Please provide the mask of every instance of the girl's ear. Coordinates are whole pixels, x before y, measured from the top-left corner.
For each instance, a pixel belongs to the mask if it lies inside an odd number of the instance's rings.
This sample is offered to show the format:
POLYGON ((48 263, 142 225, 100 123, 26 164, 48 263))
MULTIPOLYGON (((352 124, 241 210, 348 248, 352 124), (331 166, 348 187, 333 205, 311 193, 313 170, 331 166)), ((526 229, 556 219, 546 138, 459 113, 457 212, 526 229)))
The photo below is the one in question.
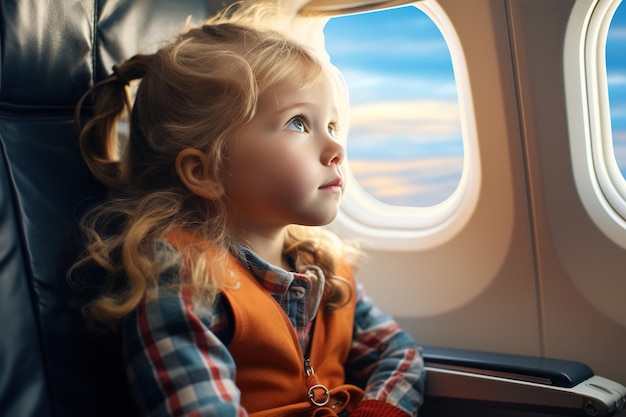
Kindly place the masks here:
POLYGON ((207 155, 199 150, 191 148, 187 148, 179 152, 176 159, 176 170, 180 179, 186 187, 193 193, 207 200, 215 200, 223 196, 225 191, 223 186, 220 181, 212 177, 211 171, 207 165, 207 155))

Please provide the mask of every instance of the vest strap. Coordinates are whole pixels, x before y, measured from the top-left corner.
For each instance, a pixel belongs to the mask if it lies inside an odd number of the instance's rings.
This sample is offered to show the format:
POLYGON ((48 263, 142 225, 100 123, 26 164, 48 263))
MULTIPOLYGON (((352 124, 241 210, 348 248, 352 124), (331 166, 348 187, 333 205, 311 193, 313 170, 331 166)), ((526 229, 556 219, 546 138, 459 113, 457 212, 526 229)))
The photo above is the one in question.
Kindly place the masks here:
POLYGON ((251 412, 250 417, 337 417, 339 413, 346 411, 351 412, 356 406, 362 398, 364 393, 362 389, 353 385, 344 384, 328 391, 328 400, 325 406, 316 406, 307 401, 252 413, 251 412))

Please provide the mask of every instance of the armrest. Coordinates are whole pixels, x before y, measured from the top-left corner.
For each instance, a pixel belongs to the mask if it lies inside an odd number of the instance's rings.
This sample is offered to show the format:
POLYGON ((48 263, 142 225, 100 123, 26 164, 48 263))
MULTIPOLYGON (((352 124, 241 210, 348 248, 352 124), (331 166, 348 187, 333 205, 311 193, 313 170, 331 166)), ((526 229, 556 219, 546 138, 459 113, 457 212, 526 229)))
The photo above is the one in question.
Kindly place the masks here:
POLYGON ((573 361, 527 356, 495 353, 467 350, 432 347, 423 347, 424 360, 430 365, 440 368, 463 370, 486 375, 498 376, 525 381, 570 388, 594 376, 593 370, 585 364, 573 361))
MULTIPOLYGON (((423 347, 423 353, 427 375, 426 384, 425 415, 439 416, 450 415, 473 415, 467 411, 474 409, 477 415, 486 416, 488 410, 497 410, 494 415, 507 415, 504 411, 525 411, 529 413, 552 413, 552 415, 587 416, 614 416, 626 408, 626 386, 596 375, 587 365, 574 361, 443 348, 423 347), (453 404, 455 409, 448 415, 445 410, 451 408, 445 405, 453 404)), ((539 414, 507 414, 517 416, 539 414)))

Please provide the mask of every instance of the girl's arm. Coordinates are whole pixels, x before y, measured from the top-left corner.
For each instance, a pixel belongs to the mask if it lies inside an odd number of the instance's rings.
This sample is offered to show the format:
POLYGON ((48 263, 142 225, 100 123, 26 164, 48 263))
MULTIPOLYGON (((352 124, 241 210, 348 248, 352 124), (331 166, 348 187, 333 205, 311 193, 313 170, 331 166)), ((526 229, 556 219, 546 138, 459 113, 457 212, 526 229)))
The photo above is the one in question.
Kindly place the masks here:
POLYGON ((190 295, 176 291, 161 289, 156 300, 141 303, 132 315, 126 318, 123 325, 125 354, 129 379, 139 407, 145 416, 224 416, 241 417, 249 415, 240 405, 240 393, 235 384, 235 364, 227 349, 205 323, 210 322, 211 318, 200 320, 193 310, 190 295))
POLYGON ((409 335, 398 326, 391 316, 382 313, 365 293, 359 284, 357 290, 357 300, 353 341, 346 368, 350 380, 365 387, 364 398, 350 415, 352 417, 398 417, 417 416, 417 410, 423 399, 424 379, 425 375, 422 358, 419 350, 409 335))

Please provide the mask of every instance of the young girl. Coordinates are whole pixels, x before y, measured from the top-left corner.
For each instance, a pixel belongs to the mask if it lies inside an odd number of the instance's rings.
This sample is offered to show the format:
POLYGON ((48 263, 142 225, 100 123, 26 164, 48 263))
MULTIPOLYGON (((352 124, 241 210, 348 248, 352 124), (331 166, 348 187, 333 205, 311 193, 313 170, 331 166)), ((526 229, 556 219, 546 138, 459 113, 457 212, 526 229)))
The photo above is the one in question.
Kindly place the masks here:
POLYGON ((329 64, 303 46, 274 31, 247 24, 233 15, 221 15, 182 35, 153 55, 139 55, 114 68, 114 73, 88 91, 77 107, 78 116, 84 98, 97 91, 94 117, 81 129, 80 146, 89 169, 109 190, 110 199, 90 211, 82 223, 87 239, 86 253, 73 270, 95 263, 107 273, 98 296, 85 307, 91 319, 120 328, 128 375, 139 409, 146 415, 225 416, 415 416, 422 400, 423 368, 420 353, 409 336, 387 315, 382 314, 354 281, 351 272, 357 250, 317 227, 333 221, 345 186, 342 171, 345 116, 338 78, 329 64), (130 81, 141 79, 132 109, 129 137, 118 150, 117 121, 130 105, 126 90, 130 81))

